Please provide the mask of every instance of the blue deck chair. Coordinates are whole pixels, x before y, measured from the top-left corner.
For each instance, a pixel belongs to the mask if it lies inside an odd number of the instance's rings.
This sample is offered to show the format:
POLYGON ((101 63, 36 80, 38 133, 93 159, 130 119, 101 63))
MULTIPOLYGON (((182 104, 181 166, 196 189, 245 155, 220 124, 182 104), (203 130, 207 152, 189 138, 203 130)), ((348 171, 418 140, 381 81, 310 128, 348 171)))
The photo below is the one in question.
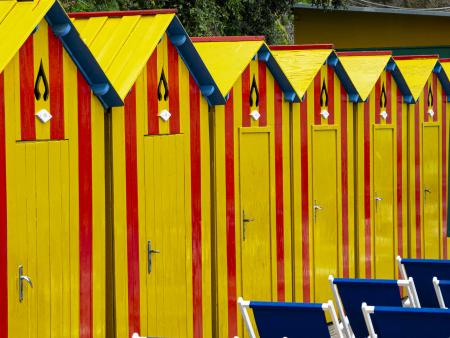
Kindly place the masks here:
POLYGON ((345 337, 339 324, 337 316, 332 301, 322 304, 310 303, 260 302, 246 301, 239 297, 238 304, 246 327, 249 334, 250 338, 257 338, 251 322, 249 313, 247 311, 248 308, 252 309, 258 333, 260 338, 281 338, 285 337, 290 338, 313 338, 330 337, 330 333, 326 319, 325 312, 329 313, 333 322, 336 336, 341 338, 345 337))
POLYGON ((440 280, 436 277, 434 277, 433 280, 433 284, 435 291, 436 295, 440 308, 447 309, 450 304, 450 281, 448 280, 440 280))
POLYGON ((362 306, 362 310, 366 323, 370 338, 374 338, 378 337, 383 338, 445 338, 450 337, 450 310, 446 309, 422 308, 407 308, 376 306, 368 306, 364 303, 362 306))
POLYGON ((433 277, 436 277, 440 280, 450 280, 450 260, 420 259, 408 259, 397 257, 401 275, 404 280, 411 276, 414 280, 421 306, 424 308, 438 308, 439 304, 435 294, 433 283, 433 277))
POLYGON ((417 301, 417 294, 415 290, 414 282, 411 277, 409 280, 391 280, 359 279, 334 278, 330 274, 329 280, 340 317, 342 321, 344 331, 347 337, 368 337, 368 332, 361 309, 361 305, 365 302, 373 305, 402 307, 402 301, 400 291, 400 287, 404 287, 407 291, 411 307, 420 307, 417 301))

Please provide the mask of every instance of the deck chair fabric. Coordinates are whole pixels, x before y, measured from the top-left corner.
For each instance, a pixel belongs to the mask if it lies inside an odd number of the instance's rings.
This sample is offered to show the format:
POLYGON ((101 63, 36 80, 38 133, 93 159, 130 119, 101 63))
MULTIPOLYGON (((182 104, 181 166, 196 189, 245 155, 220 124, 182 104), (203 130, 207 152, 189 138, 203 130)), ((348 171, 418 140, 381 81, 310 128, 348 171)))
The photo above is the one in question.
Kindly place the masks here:
POLYGON ((450 310, 446 309, 414 308, 406 308, 375 306, 363 306, 362 311, 365 312, 365 317, 367 320, 367 325, 370 333, 369 337, 398 338, 406 337, 411 338, 446 338, 450 337, 450 310))
POLYGON ((438 308, 439 304, 435 294, 433 283, 433 277, 436 277, 440 280, 450 280, 450 260, 419 259, 409 259, 399 258, 400 266, 400 270, 404 278, 412 277, 414 280, 420 302, 421 307, 426 308, 438 308))
POLYGON ((251 326, 250 318, 246 310, 247 307, 252 310, 258 332, 260 338, 281 338, 285 337, 292 338, 313 338, 330 337, 330 333, 325 315, 325 311, 332 311, 331 316, 334 320, 337 327, 339 337, 343 337, 337 321, 337 316, 331 302, 323 304, 309 303, 262 302, 245 301, 241 297, 238 301, 250 338, 256 337, 254 330, 251 326))
MULTIPOLYGON (((400 291, 397 280, 354 279, 334 278, 332 281, 337 288, 346 316, 348 317, 351 328, 355 337, 368 337, 368 332, 361 309, 362 302, 373 305, 378 305, 398 307, 402 307, 402 303, 400 291)), ((334 302, 340 302, 336 298, 334 302)))

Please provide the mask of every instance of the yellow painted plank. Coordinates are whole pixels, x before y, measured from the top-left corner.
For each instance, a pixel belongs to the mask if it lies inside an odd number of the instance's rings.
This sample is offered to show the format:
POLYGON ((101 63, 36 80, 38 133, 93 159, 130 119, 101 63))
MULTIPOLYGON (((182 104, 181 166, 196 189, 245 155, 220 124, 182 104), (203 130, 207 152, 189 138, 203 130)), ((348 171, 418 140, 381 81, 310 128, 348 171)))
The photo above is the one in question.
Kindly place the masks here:
POLYGON ((416 58, 418 59, 396 60, 395 61, 410 90, 414 100, 418 99, 433 70, 433 69, 437 62, 437 58, 416 58))

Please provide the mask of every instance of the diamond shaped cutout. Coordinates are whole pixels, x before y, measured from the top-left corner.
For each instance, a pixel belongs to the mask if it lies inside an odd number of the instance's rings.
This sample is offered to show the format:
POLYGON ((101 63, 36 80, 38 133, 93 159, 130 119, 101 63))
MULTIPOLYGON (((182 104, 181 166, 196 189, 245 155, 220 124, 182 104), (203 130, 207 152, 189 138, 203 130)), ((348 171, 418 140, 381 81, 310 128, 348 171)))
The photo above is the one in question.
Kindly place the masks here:
POLYGON ((324 119, 328 119, 329 115, 330 115, 328 111, 326 110, 322 110, 320 114, 324 119))
POLYGON ((388 115, 388 114, 386 111, 382 111, 380 114, 380 115, 385 121, 387 119, 388 115))
POLYGON ((255 121, 259 120, 260 116, 261 116, 259 112, 257 110, 253 110, 250 114, 250 115, 255 121))
POLYGON ((159 116, 162 120, 167 121, 170 119, 171 115, 171 113, 167 110, 166 109, 162 110, 159 114, 159 116))
POLYGON ((52 115, 45 109, 43 109, 41 110, 34 115, 43 123, 47 123, 52 117, 52 115))
POLYGON ((429 108, 428 113, 430 116, 431 117, 433 117, 435 113, 434 112, 431 108, 430 110, 429 108))

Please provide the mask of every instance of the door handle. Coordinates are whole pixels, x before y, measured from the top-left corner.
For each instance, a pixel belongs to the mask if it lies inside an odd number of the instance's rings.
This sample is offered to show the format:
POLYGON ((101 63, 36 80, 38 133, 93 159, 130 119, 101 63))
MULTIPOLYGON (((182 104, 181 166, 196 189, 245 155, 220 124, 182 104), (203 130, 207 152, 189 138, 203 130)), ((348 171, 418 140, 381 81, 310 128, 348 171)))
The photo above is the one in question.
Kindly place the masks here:
POLYGON ((425 187, 424 192, 424 203, 426 200, 427 193, 430 194, 431 194, 431 190, 429 188, 425 187))
POLYGON ((252 222, 256 219, 252 218, 247 218, 245 214, 245 210, 243 210, 243 241, 247 240, 246 239, 246 229, 247 223, 252 222))
POLYGON ((318 205, 316 200, 314 200, 313 210, 314 218, 314 224, 316 223, 317 215, 317 211, 320 211, 324 209, 319 205, 318 205))
POLYGON ((32 283, 31 278, 23 274, 23 266, 21 265, 19 265, 18 270, 18 274, 19 274, 18 278, 19 288, 19 302, 22 302, 24 297, 24 286, 23 281, 26 281, 29 285, 32 289, 33 288, 33 284, 32 283))
POLYGON ((376 195, 375 200, 375 211, 377 211, 378 206, 378 202, 380 202, 384 199, 376 195))
POLYGON ((151 273, 152 269, 152 254, 159 254, 160 252, 161 251, 152 249, 151 241, 149 239, 148 244, 148 273, 151 273))

